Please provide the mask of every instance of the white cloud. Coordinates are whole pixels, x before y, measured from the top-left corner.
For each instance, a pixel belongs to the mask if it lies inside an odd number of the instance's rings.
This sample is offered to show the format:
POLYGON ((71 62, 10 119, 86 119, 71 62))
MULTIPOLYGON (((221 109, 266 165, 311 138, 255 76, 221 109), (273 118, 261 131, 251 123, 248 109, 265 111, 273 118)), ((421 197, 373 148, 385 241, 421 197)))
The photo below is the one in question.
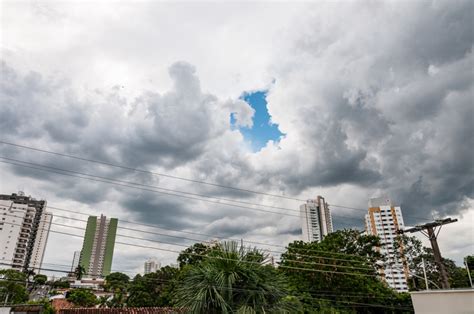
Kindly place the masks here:
MULTIPOLYGON (((472 81, 472 33, 469 14, 472 2, 460 2, 455 5, 442 1, 405 4, 379 3, 335 4, 330 2, 307 4, 229 3, 221 5, 196 3, 155 3, 111 4, 55 3, 4 3, 4 25, 9 26, 3 30, 0 123, 2 138, 28 145, 210 182, 306 199, 321 194, 331 203, 365 208, 368 197, 389 194, 402 205, 407 221, 416 221, 410 216, 427 216, 436 208, 442 215, 472 212, 472 203, 465 205, 464 200, 472 198, 472 81), (278 143, 270 142, 260 152, 252 153, 239 131, 231 128, 229 115, 233 112, 238 126, 251 127, 255 111, 238 97, 245 91, 257 90, 269 87, 268 109, 273 121, 286 136, 278 143)), ((42 174, 1 165, 1 193, 10 193, 21 187, 33 196, 46 198, 52 206, 90 210, 190 231, 204 230, 278 244, 297 238, 298 218, 266 214, 65 177, 42 174)), ((2 155, 149 185, 296 209, 299 202, 243 193, 69 160, 15 150, 1 146, 2 155)), ((146 255, 138 249, 117 253, 115 268, 140 266, 146 255)), ((351 217, 334 219, 342 226, 362 226, 363 212, 333 207, 335 214, 351 217)), ((48 260, 65 260, 77 247, 60 250, 54 245, 48 248, 48 260)), ((457 246, 444 255, 457 259, 469 249, 457 246)), ((156 251, 155 256, 170 262, 175 255, 156 251)), ((456 238, 459 244, 470 240, 459 233, 456 238)), ((469 213, 462 221, 473 221, 469 213)))

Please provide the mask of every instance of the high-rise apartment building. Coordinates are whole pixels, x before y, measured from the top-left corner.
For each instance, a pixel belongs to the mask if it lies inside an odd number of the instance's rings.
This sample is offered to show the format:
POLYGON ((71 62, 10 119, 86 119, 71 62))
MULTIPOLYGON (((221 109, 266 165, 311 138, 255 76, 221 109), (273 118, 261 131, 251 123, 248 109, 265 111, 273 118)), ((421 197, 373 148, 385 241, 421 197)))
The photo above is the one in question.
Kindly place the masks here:
POLYGON ((156 259, 152 258, 151 258, 144 262, 144 274, 154 273, 155 272, 160 269, 161 264, 156 259))
MULTIPOLYGON (((389 198, 385 197, 370 199, 368 213, 365 218, 366 230, 368 234, 378 236, 383 244, 378 250, 386 256, 385 261, 382 262, 383 268, 380 272, 381 278, 391 287, 401 292, 408 291, 408 287, 407 283, 408 277, 408 268, 402 257, 404 251, 396 252, 395 242, 397 237, 397 231, 404 228, 404 224, 400 206, 395 205, 389 198)), ((404 250, 401 246, 399 250, 404 250)))
POLYGON ((325 201, 323 197, 319 196, 316 199, 310 200, 300 206, 300 212, 302 227, 303 241, 311 242, 314 241, 321 241, 323 238, 325 236, 333 231, 332 219, 329 207, 325 201))
POLYGON ((83 267, 85 271, 84 277, 105 277, 111 272, 111 268, 117 228, 118 223, 118 219, 114 218, 109 219, 102 215, 100 217, 90 216, 88 220, 84 240, 79 263, 83 267))
POLYGON ((75 251, 74 253, 72 262, 71 267, 71 272, 75 272, 77 267, 78 267, 80 260, 81 251, 75 251))
POLYGON ((25 196, 23 192, 19 192, 18 194, 14 193, 10 195, 0 195, 0 268, 11 268, 19 270, 32 270, 37 273, 40 272, 52 220, 52 214, 46 211, 46 200, 37 200, 29 196, 25 196))

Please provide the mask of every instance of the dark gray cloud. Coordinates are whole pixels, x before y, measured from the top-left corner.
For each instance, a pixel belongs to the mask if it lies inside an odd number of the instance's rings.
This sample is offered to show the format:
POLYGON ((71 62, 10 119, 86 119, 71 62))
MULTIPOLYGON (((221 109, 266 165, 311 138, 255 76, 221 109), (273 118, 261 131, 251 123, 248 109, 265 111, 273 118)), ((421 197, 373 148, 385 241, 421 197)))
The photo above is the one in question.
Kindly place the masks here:
MULTIPOLYGON (((235 112, 242 125, 251 125, 252 109, 242 101, 222 99, 206 92, 193 65, 183 62, 174 63, 169 69, 171 87, 163 92, 160 86, 129 96, 120 86, 85 91, 50 73, 23 72, 5 62, 1 64, 0 90, 0 130, 2 139, 64 153, 253 190, 309 198, 322 189, 332 194, 328 202, 365 208, 368 197, 386 193, 402 204, 407 222, 419 222, 413 216, 430 218, 433 209, 441 215, 459 213, 473 197, 474 186, 473 153, 473 60, 472 1, 425 1, 410 3, 348 4, 344 6, 323 5, 311 8, 301 19, 305 23, 288 32, 292 38, 283 41, 291 46, 279 48, 272 69, 275 82, 270 88, 267 109, 286 137, 258 153, 247 152, 241 133, 230 128, 230 112, 235 112), (364 196, 344 195, 340 191, 349 186, 364 196)), ((199 230, 216 235, 237 237, 250 234, 265 236, 294 236, 300 232, 297 219, 170 196, 22 168, 12 167, 7 170, 25 182, 30 178, 59 199, 72 200, 99 208, 109 206, 122 210, 141 221, 175 229, 199 230)), ((1 155, 65 169, 149 185, 296 209, 299 203, 153 176, 110 167, 11 148, 0 145, 1 155)), ((356 221, 361 213, 353 219, 334 218, 336 227, 360 226, 356 221)))
MULTIPOLYGON (((314 16, 335 14, 339 19, 329 19, 324 25, 317 17, 300 37, 292 53, 302 59, 289 61, 291 66, 283 66, 277 81, 270 91, 269 106, 275 120, 288 136, 282 140, 281 147, 293 150, 298 157, 275 151, 274 158, 293 158, 293 169, 288 167, 283 183, 301 190, 349 183, 366 188, 367 198, 381 193, 390 195, 403 206, 406 216, 431 217, 431 212, 436 210, 441 215, 454 214, 465 208, 465 200, 472 197, 474 172, 473 167, 474 154, 472 149, 473 119, 473 54, 474 35, 472 24, 473 3, 469 1, 458 1, 453 4, 441 1, 395 4, 380 4, 376 6, 348 6, 341 9, 332 7, 316 12, 314 16), (292 100, 294 106, 282 100, 292 100), (369 20, 364 19, 368 16, 374 16, 369 20)), ((348 197, 329 200, 336 204, 347 204, 348 197)), ((362 208, 367 204, 351 204, 362 208)), ((412 223, 417 219, 409 218, 412 223)))

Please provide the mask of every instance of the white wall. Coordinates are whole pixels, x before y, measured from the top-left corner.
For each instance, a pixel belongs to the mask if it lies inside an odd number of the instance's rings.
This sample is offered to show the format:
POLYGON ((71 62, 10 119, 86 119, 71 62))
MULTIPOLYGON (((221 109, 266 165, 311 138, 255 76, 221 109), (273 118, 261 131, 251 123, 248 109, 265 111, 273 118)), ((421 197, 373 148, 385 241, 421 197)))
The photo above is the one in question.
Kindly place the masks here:
POLYGON ((470 314, 474 313, 474 289, 455 289, 451 290, 433 290, 413 292, 410 293, 415 311, 415 314, 443 314, 447 313, 454 314, 470 314))

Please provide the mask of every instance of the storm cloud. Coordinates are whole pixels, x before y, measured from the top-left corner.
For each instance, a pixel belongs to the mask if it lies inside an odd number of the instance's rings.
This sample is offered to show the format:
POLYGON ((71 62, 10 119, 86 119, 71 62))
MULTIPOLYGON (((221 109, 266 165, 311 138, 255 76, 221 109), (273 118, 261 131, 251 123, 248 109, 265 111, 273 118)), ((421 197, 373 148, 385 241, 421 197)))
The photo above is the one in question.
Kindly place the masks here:
MULTIPOLYGON (((204 5, 191 15, 182 10, 182 5, 142 4, 133 8, 123 5, 117 7, 117 16, 137 21, 137 25, 125 26, 123 21, 99 9, 78 6, 74 12, 52 4, 36 7, 23 4, 5 6, 14 18, 8 18, 2 55, 0 86, 0 138, 5 141, 184 178, 240 188, 235 190, 82 161, 0 145, 0 154, 5 157, 131 183, 134 187, 84 179, 24 167, 2 164, 0 168, 2 193, 10 193, 21 187, 48 199, 49 204, 102 211, 176 230, 201 231, 211 235, 251 239, 282 244, 298 238, 299 218, 255 211, 255 203, 288 209, 264 209, 296 215, 300 201, 244 192, 250 190, 302 199, 323 195, 329 203, 365 209, 370 197, 388 195, 401 204, 405 219, 410 225, 421 222, 419 218, 464 214, 473 210, 474 186, 474 111, 472 1, 416 1, 399 3, 362 1, 357 3, 336 4, 328 2, 296 5, 204 5), (235 119, 234 126, 252 127, 255 110, 238 96, 258 90, 267 92, 268 114, 284 135, 279 142, 270 141, 259 152, 254 152, 240 131, 231 125, 231 114, 235 119), (248 209, 164 194, 156 187, 198 194, 247 202, 248 209), (189 22, 169 27, 169 16, 189 22), (51 29, 63 28, 65 36, 50 37, 51 29), (39 27, 35 18, 43 19, 46 11, 49 18, 39 27), (218 16, 226 26, 218 27, 213 20, 218 16)), ((333 207, 335 226, 363 226, 363 212, 333 207)), ((134 251, 125 253, 143 258, 143 252, 134 251)))

